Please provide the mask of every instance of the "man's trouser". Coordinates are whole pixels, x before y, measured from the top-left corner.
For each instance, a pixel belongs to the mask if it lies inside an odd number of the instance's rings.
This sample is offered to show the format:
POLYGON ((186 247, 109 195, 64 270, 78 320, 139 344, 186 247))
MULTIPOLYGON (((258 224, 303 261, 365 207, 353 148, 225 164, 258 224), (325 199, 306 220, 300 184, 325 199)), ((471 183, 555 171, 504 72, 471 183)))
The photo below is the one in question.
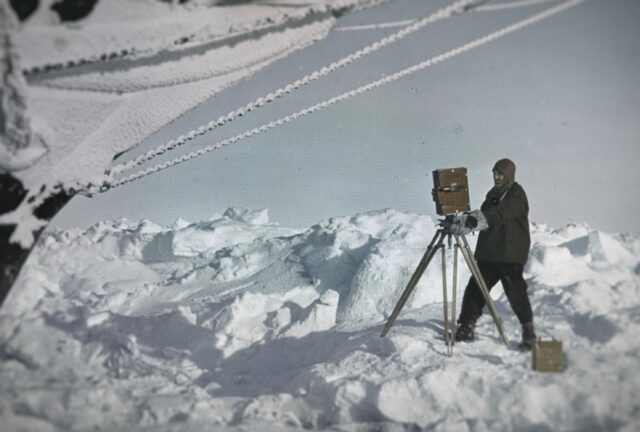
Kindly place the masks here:
MULTIPOLYGON (((479 268, 489 290, 499 281, 501 281, 506 296, 513 310, 521 324, 532 322, 533 316, 531 307, 527 291, 527 284, 523 277, 523 272, 524 266, 520 264, 508 263, 500 263, 478 262, 479 268)), ((474 323, 482 314, 482 310, 485 305, 485 300, 474 278, 471 277, 466 287, 463 299, 462 307, 458 323, 474 323)))

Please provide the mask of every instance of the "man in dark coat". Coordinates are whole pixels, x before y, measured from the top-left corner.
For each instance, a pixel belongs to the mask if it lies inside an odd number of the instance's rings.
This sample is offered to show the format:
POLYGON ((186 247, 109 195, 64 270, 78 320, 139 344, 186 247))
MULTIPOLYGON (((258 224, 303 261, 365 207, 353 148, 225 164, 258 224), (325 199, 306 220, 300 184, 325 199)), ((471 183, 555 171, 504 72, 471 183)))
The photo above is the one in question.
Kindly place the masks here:
MULTIPOLYGON (((464 234, 476 229, 480 230, 475 253, 479 268, 489 290, 500 280, 508 300, 522 327, 522 337, 521 348, 530 349, 536 338, 533 322, 533 315, 527 291, 527 284, 523 277, 523 269, 528 257, 530 242, 528 214, 529 210, 528 202, 524 189, 515 180, 515 165, 510 159, 501 159, 493 167, 494 187, 489 191, 481 208, 466 215, 457 216, 455 230, 459 234, 464 234)), ((485 300, 475 280, 471 277, 465 291, 456 334, 456 341, 473 341, 476 320, 481 316, 485 300)))

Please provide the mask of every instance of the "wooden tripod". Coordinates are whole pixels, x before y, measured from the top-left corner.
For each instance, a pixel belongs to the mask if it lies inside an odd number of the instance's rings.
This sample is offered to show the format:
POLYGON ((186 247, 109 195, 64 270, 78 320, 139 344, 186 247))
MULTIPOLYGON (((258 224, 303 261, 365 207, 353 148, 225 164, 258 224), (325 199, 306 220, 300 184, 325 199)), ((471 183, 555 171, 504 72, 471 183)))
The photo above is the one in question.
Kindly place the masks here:
POLYGON ((485 300, 489 310, 504 343, 508 346, 508 340, 503 327, 501 318, 497 311, 494 303, 471 250, 465 236, 454 234, 446 228, 441 228, 436 233, 430 243, 424 255, 408 283, 381 333, 381 337, 385 337, 397 318, 416 285, 439 248, 442 254, 442 274, 444 317, 444 338, 447 345, 447 354, 452 355, 454 342, 456 306, 457 272, 458 250, 461 252, 485 300), (445 247, 444 241, 446 237, 450 248, 452 237, 455 241, 454 250, 452 292, 451 317, 449 321, 445 247))

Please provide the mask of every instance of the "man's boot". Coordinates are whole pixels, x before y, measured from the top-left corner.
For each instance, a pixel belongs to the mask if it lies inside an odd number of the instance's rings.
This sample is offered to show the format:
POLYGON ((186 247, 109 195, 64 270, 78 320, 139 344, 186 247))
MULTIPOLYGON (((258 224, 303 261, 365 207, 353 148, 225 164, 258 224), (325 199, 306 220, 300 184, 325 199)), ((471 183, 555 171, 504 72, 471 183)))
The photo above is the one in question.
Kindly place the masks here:
POLYGON ((474 341, 475 337, 475 322, 459 322, 456 332, 455 337, 455 342, 470 342, 474 341))
POLYGON ((522 324, 522 340, 520 344, 519 343, 519 348, 525 350, 531 350, 535 342, 536 338, 533 322, 530 322, 522 324))

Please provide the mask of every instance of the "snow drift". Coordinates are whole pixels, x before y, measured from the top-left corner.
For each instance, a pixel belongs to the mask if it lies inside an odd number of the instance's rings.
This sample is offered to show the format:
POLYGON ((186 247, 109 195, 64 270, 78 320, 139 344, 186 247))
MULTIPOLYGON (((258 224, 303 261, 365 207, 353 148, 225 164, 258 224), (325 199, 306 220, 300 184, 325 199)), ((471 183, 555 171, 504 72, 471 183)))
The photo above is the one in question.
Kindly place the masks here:
MULTIPOLYGON (((443 334, 441 280, 437 261, 427 272, 387 338, 379 338, 381 328, 437 226, 430 217, 388 210, 333 218, 301 231, 270 224, 266 210, 229 209, 222 217, 196 223, 179 220, 167 228, 148 221, 132 222, 123 219, 96 224, 85 232, 75 229, 45 233, 0 312, 1 386, 0 417, 4 430, 180 430, 324 428, 353 431, 376 430, 638 430, 640 406, 640 379, 638 373, 640 310, 640 237, 611 235, 577 224, 554 231, 543 225, 532 225, 533 247, 525 271, 539 334, 564 341, 567 368, 562 374, 546 375, 530 370, 530 356, 502 344, 489 316, 480 319, 477 343, 456 345, 453 357, 447 357, 443 334)), ((492 292, 511 339, 519 339, 519 327, 498 285, 492 292)))

